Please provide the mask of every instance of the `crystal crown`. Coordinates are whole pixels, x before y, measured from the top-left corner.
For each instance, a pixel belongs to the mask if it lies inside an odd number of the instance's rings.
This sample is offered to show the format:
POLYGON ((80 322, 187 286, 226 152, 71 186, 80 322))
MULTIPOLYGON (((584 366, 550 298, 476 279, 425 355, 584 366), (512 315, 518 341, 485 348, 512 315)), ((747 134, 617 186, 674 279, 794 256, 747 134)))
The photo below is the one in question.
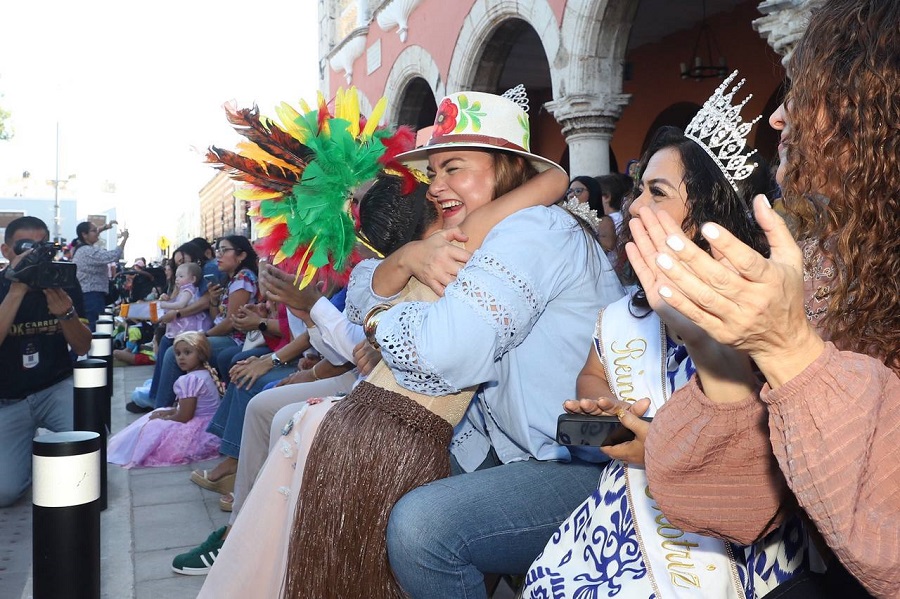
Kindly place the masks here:
POLYGON ((735 71, 724 80, 691 121, 684 132, 686 136, 696 142, 711 156, 734 189, 738 191, 737 182, 750 176, 758 164, 748 161, 757 150, 745 154, 746 137, 761 115, 748 122, 742 121, 740 112, 753 95, 749 95, 738 105, 732 105, 733 97, 746 81, 742 78, 728 93, 724 93, 739 72, 735 71))

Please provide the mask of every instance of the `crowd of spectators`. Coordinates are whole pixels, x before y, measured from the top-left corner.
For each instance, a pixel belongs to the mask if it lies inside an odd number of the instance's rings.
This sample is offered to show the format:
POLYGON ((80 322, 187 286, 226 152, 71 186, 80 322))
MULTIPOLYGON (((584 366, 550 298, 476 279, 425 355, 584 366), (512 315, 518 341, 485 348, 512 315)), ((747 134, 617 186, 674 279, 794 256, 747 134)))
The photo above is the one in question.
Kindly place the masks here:
MULTIPOLYGON (((109 460, 128 468, 189 463, 220 455, 214 468, 193 470, 189 481, 217 494, 230 523, 171 563, 177 573, 208 576, 199 597, 488 597, 491 575, 515 575, 522 597, 900 597, 900 467, 892 455, 900 439, 900 289, 896 275, 900 224, 900 110, 900 5, 876 0, 826 0, 815 12, 789 63, 790 91, 768 122, 781 136, 774 171, 749 146, 736 75, 727 78, 686 128, 662 127, 626 174, 569 177, 557 164, 528 150, 527 114, 514 99, 472 91, 444 97, 430 139, 397 159, 428 174, 411 191, 397 173, 381 173, 357 199, 362 257, 344 288, 324 279, 300 287, 295 274, 259 260, 251 240, 239 235, 185 243, 160 265, 139 261, 112 273, 129 235, 111 252, 96 247, 101 228, 82 222, 71 257, 79 272, 73 285, 41 289, 10 276, 0 277, 0 438, 9 448, 0 457, 0 506, 14 503, 29 486, 30 438, 37 426, 66 431, 72 427, 72 360, 86 353, 97 316, 107 304, 153 302, 156 316, 126 325, 117 357, 129 364, 155 363, 153 378, 124 408, 146 414, 112 438, 109 460), (555 428, 561 414, 575 421, 613 420, 615 431, 601 446, 566 444, 555 428), (473 101, 486 112, 477 122, 461 121, 448 133, 445 122, 473 101), (791 218, 786 221, 770 207, 776 195, 791 218)), ((1 250, 14 274, 25 256, 16 242, 47 240, 47 226, 25 216, 9 224, 1 250)))

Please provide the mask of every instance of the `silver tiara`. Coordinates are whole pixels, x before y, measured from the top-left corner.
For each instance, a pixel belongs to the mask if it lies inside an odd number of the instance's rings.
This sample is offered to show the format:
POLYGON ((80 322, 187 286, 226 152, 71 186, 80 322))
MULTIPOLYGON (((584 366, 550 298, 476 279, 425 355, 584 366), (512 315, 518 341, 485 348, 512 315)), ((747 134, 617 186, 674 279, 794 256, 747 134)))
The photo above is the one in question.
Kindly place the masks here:
POLYGON ((527 113, 529 110, 529 102, 526 90, 523 84, 518 84, 517 86, 509 89, 500 96, 510 100, 518 105, 527 113))
POLYGON ((690 122, 685 131, 685 135, 697 143, 712 157, 735 191, 738 191, 737 182, 750 176, 758 165, 756 162, 748 163, 748 159, 756 153, 755 149, 745 155, 746 137, 761 115, 749 122, 743 122, 740 115, 742 109, 753 96, 749 94, 739 105, 732 105, 733 97, 746 81, 742 78, 726 95, 725 91, 738 74, 737 69, 725 79, 690 122))
POLYGON ((573 197, 566 200, 560 204, 567 211, 578 216, 587 223, 597 232, 600 224, 600 220, 597 210, 591 209, 587 202, 579 202, 578 199, 573 197))

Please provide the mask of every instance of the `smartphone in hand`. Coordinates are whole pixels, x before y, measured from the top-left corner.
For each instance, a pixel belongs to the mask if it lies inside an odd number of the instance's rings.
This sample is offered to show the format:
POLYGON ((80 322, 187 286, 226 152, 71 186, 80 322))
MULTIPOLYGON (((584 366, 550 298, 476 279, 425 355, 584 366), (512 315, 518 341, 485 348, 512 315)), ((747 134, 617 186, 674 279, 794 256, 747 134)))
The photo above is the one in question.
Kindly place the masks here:
POLYGON ((220 285, 220 281, 218 277, 214 274, 204 274, 203 277, 207 284, 207 286, 220 285))
MULTIPOLYGON (((564 413, 558 417, 556 439, 559 444, 573 446, 592 446, 597 447, 616 444, 634 439, 634 434, 623 426, 617 416, 600 416, 564 413)), ((651 423, 652 417, 639 417, 643 420, 651 423)))

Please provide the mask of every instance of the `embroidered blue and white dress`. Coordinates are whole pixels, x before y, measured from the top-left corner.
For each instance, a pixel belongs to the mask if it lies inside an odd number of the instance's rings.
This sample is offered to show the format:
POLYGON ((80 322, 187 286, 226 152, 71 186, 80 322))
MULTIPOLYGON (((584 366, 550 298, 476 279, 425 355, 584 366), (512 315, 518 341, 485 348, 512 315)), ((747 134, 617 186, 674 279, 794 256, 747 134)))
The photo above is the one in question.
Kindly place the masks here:
MULTIPOLYGON (((482 462, 492 446, 503 464, 531 459, 570 461, 570 450, 555 442, 556 421, 563 401, 574 396, 575 382, 595 311, 624 295, 624 290, 596 242, 587 237, 568 212, 554 206, 529 208, 513 214, 494 227, 440 299, 434 302, 402 302, 383 313, 376 333, 384 359, 401 386, 425 395, 445 395, 482 383, 482 388, 456 432, 451 450, 463 468, 469 472, 482 462)), ((354 269, 348 288, 348 317, 360 319, 375 303, 394 301, 398 298, 378 298, 370 287, 374 264, 363 262, 354 269)), ((603 458, 595 449, 578 456, 596 462, 603 458)))
MULTIPOLYGON (((676 597, 731 597, 758 599, 806 566, 807 535, 798 520, 792 520, 756 544, 744 547, 684 532, 669 524, 647 491, 643 470, 612 460, 603 471, 596 490, 559 527, 527 573, 523 599, 592 599, 602 597, 653 599, 676 597)), ((673 391, 687 383, 695 370, 685 347, 669 339, 655 314, 638 319, 629 312, 630 296, 602 310, 595 329, 593 344, 611 380, 610 387, 624 400, 651 396, 650 416, 673 391), (663 379, 667 382, 663 393, 644 392, 643 385, 660 387, 663 379)))

